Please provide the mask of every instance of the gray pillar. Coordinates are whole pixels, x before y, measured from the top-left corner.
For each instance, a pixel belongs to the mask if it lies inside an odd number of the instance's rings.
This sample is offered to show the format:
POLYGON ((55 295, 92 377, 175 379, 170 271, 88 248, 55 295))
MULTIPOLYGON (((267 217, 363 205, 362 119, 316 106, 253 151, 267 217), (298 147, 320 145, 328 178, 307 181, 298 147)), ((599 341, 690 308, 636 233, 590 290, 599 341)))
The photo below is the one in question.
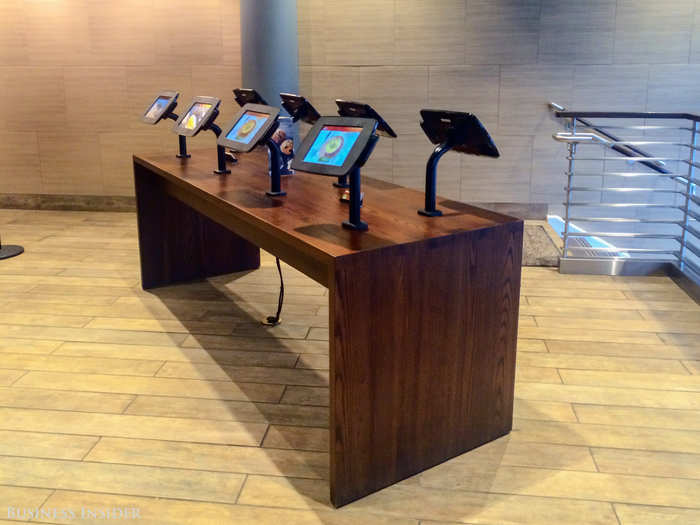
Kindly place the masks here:
POLYGON ((280 107, 279 92, 298 93, 298 46, 297 23, 297 0, 241 0, 240 7, 242 70, 242 87, 256 89, 270 105, 280 107))

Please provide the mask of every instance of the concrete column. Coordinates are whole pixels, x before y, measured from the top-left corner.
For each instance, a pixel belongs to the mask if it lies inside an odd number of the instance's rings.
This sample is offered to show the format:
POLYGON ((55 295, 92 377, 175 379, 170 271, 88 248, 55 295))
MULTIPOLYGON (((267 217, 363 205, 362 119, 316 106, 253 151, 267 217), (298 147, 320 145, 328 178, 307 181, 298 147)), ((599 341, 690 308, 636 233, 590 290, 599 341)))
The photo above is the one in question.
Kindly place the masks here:
POLYGON ((240 9, 242 68, 242 87, 255 89, 273 106, 280 106, 279 92, 298 93, 298 45, 297 22, 297 0, 240 0, 240 9))

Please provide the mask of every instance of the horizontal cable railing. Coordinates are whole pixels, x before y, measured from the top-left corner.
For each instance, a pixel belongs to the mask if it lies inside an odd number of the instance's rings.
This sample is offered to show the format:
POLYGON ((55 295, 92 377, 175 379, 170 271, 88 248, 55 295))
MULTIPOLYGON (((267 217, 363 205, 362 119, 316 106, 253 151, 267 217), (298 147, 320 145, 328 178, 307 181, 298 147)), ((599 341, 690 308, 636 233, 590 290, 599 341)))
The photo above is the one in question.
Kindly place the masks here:
POLYGON ((554 103, 550 103, 550 109, 563 125, 564 131, 553 134, 553 139, 567 146, 566 182, 562 218, 563 251, 561 261, 562 271, 593 273, 644 273, 671 264, 694 281, 700 284, 700 193, 697 189, 696 171, 700 166, 700 115, 681 113, 569 111, 554 103))

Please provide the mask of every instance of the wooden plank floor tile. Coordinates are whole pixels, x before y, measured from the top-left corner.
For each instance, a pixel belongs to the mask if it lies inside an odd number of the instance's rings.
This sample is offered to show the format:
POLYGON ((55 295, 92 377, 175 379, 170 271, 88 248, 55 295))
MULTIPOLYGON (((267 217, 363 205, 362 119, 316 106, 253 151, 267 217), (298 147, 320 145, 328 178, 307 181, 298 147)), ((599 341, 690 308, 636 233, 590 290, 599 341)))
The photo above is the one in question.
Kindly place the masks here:
POLYGON ((272 448, 329 452, 329 433, 327 429, 304 427, 286 426, 272 425, 268 431, 263 442, 263 447, 272 448))
POLYGON ((565 302, 558 298, 538 296, 528 296, 527 299, 530 306, 537 307, 561 307, 563 303, 569 308, 586 309, 600 309, 620 311, 625 310, 635 310, 639 311, 648 310, 662 310, 677 311, 700 312, 700 306, 688 297, 679 295, 674 297, 673 301, 658 301, 638 300, 627 298, 616 299, 594 298, 579 298, 577 297, 567 298, 565 302))
POLYGON ((557 421, 565 421, 576 422, 577 418, 574 412, 572 404, 560 402, 527 400, 516 398, 514 401, 514 417, 522 419, 537 419, 557 421))
POLYGON ((618 372, 610 371, 569 370, 560 370, 561 376, 565 384, 586 385, 605 386, 673 391, 687 391, 700 392, 700 376, 687 374, 649 373, 618 372))
POLYGON ((663 359, 655 359, 635 357, 601 356, 550 352, 544 355, 524 353, 517 356, 518 366, 533 367, 548 367, 564 369, 614 371, 627 372, 662 373, 686 375, 688 371, 679 360, 663 359))
POLYGON ((106 343, 160 345, 172 346, 181 343, 187 336, 182 333, 165 333, 118 330, 89 329, 85 328, 78 329, 74 328, 18 325, 6 325, 0 324, 0 329, 5 337, 50 340, 106 343))
POLYGON ((523 382, 515 384, 515 392, 516 398, 528 400, 552 400, 562 402, 601 405, 616 405, 657 408, 684 409, 696 410, 700 408, 700 394, 696 392, 669 391, 642 389, 562 384, 562 385, 551 384, 527 383, 523 382))
POLYGON ((644 427, 663 428, 700 431, 700 410, 676 410, 665 408, 649 408, 614 406, 588 405, 581 405, 575 404, 574 409, 580 422, 593 424, 622 425, 644 427))
POLYGON ((454 491, 418 486, 414 484, 398 484, 364 498, 352 504, 352 508, 357 510, 380 509, 382 513, 391 516, 414 516, 424 519, 480 524, 499 524, 504 523, 536 525, 553 524, 581 525, 581 519, 585 516, 586 523, 592 525, 614 525, 618 523, 610 504, 579 499, 553 498, 464 491, 454 491))
POLYGON ((519 329, 519 337, 550 340, 585 341, 597 343, 622 343, 645 344, 656 344, 664 342, 655 333, 649 332, 622 331, 618 330, 597 329, 589 327, 585 328, 562 328, 556 325, 552 326, 523 327, 519 329))
MULTIPOLYGON (((164 524, 181 525, 242 524, 271 525, 289 524, 300 525, 352 525, 360 523, 378 525, 418 525, 418 520, 405 518, 395 518, 364 512, 334 512, 323 510, 314 511, 201 502, 182 501, 178 500, 80 492, 57 491, 46 502, 43 508, 66 508, 79 510, 84 507, 92 509, 109 508, 126 508, 138 510, 138 518, 132 522, 147 525, 160 525, 164 524)), ((82 525, 93 525, 100 522, 93 520, 76 520, 66 517, 52 522, 64 525, 78 524, 82 525)))
POLYGON ((295 353, 307 353, 328 355, 328 341, 316 341, 285 339, 264 338, 260 339, 256 338, 241 336, 237 336, 227 337, 223 336, 199 335, 194 336, 190 335, 184 341, 181 346, 195 348, 205 348, 209 350, 244 350, 267 351, 282 352, 287 351, 295 353))
POLYGON ((44 355, 52 352, 62 344, 60 341, 46 341, 36 340, 14 339, 8 339, 0 338, 0 353, 19 353, 44 355))
POLYGON ((697 432, 693 431, 626 426, 585 424, 531 420, 514 420, 514 429, 517 433, 517 439, 522 441, 544 443, 611 448, 621 448, 643 450, 679 452, 696 454, 700 453, 700 443, 697 432))
POLYGON ((285 389, 282 385, 248 383, 234 383, 226 381, 208 381, 162 378, 149 378, 133 376, 127 376, 71 374, 48 372, 40 372, 30 371, 15 386, 25 387, 77 391, 174 396, 215 399, 242 400, 269 402, 277 402, 285 389))
POLYGON ((286 403, 303 405, 324 406, 328 406, 329 402, 329 395, 328 388, 316 387, 288 386, 285 391, 280 403, 286 403))
MULTIPOLYGON (((98 441, 100 437, 63 434, 54 434, 43 432, 10 431, 0 430, 0 456, 19 456, 35 458, 47 458, 73 460, 80 460, 87 454, 98 441)), ((14 479, 8 478, 7 483, 17 485, 14 479)))
POLYGON ((695 479, 700 481, 700 455, 665 452, 593 448, 592 453, 599 471, 602 472, 632 475, 695 479))
POLYGON ((269 403, 256 403, 245 401, 228 401, 196 398, 148 396, 137 396, 125 412, 129 414, 192 418, 215 419, 288 425, 319 427, 327 427, 329 415, 328 409, 324 407, 269 403))
POLYGON ((598 342, 594 344, 578 341, 564 341, 548 340, 545 344, 551 353, 571 353, 583 355, 596 355, 643 358, 674 359, 700 359, 700 347, 684 346, 665 344, 641 344, 607 343, 598 342))
POLYGON ((168 440, 255 446, 260 445, 267 429, 267 423, 244 423, 229 421, 126 415, 72 412, 29 409, 0 408, 0 429, 22 431, 63 433, 94 436, 106 436, 160 440, 168 440))
POLYGON ((0 387, 0 406, 12 408, 34 408, 52 410, 62 410, 80 412, 122 413, 133 400, 135 396, 126 394, 119 394, 57 390, 30 388, 14 387, 0 387))
POLYGON ((465 476, 463 471, 450 475, 442 465, 420 475, 421 485, 444 490, 491 491, 498 493, 561 498, 578 498, 587 500, 621 502, 694 508, 700 508, 700 501, 697 497, 700 486, 700 480, 673 478, 664 478, 660 483, 660 478, 591 472, 534 468, 498 466, 493 472, 480 471, 473 476, 465 476))
POLYGON ((170 378, 217 380, 232 380, 236 382, 263 383, 309 386, 319 386, 328 384, 328 373, 324 371, 284 368, 241 366, 195 365, 173 362, 168 362, 157 372, 157 377, 170 378))
POLYGON ((327 453, 294 450, 268 449, 253 447, 232 447, 220 445, 169 441, 111 438, 102 438, 85 459, 91 461, 168 467, 279 476, 301 477, 315 479, 328 479, 328 457, 327 453))
POLYGON ((637 505, 615 504, 615 510, 620 519, 621 525, 686 525, 700 523, 700 511, 693 509, 688 509, 665 507, 637 505))
MULTIPOLYGON (((35 509, 40 507, 53 491, 49 489, 27 488, 8 486, 0 486, 0 499, 3 503, 3 513, 0 517, 15 519, 22 521, 27 521, 27 519, 16 513, 15 510, 26 509, 35 509)), ((16 520, 10 522, 16 525, 16 520)))
POLYGON ((240 474, 139 466, 63 460, 16 457, 0 457, 0 483, 12 483, 19 486, 98 492, 166 498, 180 498, 189 500, 234 503, 245 477, 240 474))
POLYGON ((97 358, 89 357, 77 357, 50 355, 51 356, 4 353, 0 362, 0 367, 9 369, 50 371, 80 373, 105 373, 113 375, 128 375, 153 376, 164 363, 161 361, 126 359, 97 358))
POLYGON ((17 381, 20 377, 27 372, 20 370, 6 370, 0 369, 0 386, 4 386, 9 385, 17 381))

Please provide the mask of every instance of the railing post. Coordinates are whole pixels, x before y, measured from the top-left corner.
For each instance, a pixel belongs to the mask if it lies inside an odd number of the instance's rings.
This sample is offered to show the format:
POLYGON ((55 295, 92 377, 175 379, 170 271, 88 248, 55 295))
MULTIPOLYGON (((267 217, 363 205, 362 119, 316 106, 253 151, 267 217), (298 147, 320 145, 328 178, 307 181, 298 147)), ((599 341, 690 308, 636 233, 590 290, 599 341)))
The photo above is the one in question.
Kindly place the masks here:
POLYGON ((689 152, 689 163, 687 180, 685 194, 685 201, 683 209, 684 214, 683 219, 683 229, 681 241, 681 245, 679 255, 679 268, 683 273, 685 264, 685 256, 687 240, 687 229, 689 221, 690 194, 692 190, 692 186, 694 181, 694 166, 696 155, 695 156, 698 136, 698 122, 693 120, 689 152))
MULTIPOLYGON (((563 241, 563 258, 566 258, 568 254, 568 246, 570 207, 571 195, 572 180, 574 173, 574 168, 576 149, 577 145, 574 141, 567 144, 568 152, 568 165, 567 176, 566 195, 565 206, 564 229, 562 237, 563 241)), ((576 131, 576 119, 572 118, 570 122, 570 129, 572 134, 575 135, 576 131)))

